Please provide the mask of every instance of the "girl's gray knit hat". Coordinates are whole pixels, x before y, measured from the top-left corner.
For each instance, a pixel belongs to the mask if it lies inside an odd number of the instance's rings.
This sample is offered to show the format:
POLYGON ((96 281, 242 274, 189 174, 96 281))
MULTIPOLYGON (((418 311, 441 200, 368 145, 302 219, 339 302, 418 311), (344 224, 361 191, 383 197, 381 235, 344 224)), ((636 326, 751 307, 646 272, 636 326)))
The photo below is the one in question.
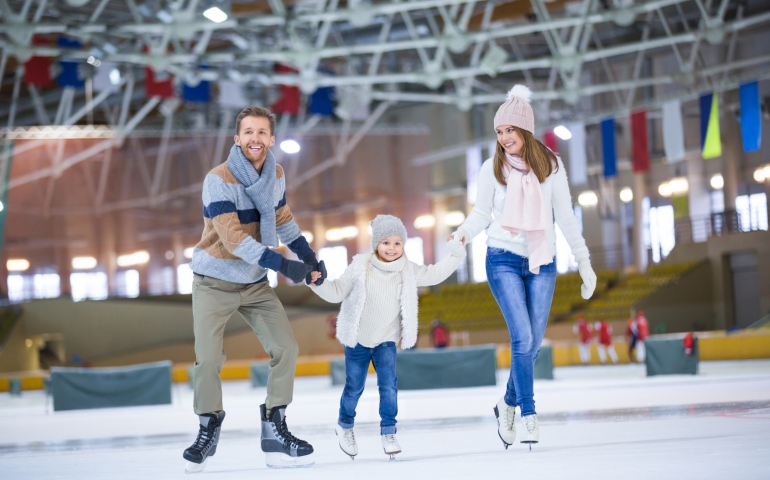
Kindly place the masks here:
POLYGON ((408 237, 406 229, 400 219, 391 215, 378 215, 375 219, 371 221, 372 232, 371 245, 373 251, 376 251, 379 243, 389 236, 394 235, 401 237, 404 243, 405 243, 408 237))

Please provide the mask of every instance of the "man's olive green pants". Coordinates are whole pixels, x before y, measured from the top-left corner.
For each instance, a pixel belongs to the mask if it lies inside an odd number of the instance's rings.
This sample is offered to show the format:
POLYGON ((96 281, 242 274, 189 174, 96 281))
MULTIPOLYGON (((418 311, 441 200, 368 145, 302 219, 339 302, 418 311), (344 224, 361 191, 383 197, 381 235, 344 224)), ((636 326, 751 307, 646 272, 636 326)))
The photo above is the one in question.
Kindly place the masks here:
POLYGON ((221 380, 219 375, 226 357, 223 348, 223 336, 227 320, 237 311, 256 333, 263 347, 270 357, 266 404, 267 408, 287 405, 292 401, 295 371, 298 347, 284 308, 267 281, 254 284, 241 284, 195 275, 193 285, 193 308, 196 362, 193 371, 194 393, 194 412, 199 415, 223 410, 221 380))

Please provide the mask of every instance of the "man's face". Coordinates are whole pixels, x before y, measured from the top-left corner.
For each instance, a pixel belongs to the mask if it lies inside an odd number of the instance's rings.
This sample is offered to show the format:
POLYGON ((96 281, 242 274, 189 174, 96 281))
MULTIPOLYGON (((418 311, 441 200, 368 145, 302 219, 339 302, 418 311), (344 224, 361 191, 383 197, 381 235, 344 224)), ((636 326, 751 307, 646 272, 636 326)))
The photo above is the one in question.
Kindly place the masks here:
POLYGON ((242 119, 240 126, 238 135, 234 137, 235 144, 239 146, 246 157, 250 162, 258 164, 264 162, 269 147, 273 146, 275 142, 275 137, 271 135, 269 119, 264 117, 249 116, 242 119))

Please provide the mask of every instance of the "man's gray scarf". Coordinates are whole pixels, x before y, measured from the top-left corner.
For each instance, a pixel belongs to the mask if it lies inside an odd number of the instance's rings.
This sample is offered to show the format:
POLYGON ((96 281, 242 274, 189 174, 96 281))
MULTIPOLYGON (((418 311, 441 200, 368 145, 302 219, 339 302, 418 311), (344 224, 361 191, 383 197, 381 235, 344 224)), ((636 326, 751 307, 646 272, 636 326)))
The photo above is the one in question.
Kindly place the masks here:
POLYGON ((234 176, 245 188, 247 195, 251 200, 260 214, 260 231, 263 245, 278 247, 276 231, 275 196, 276 176, 276 162, 272 153, 269 149, 260 175, 251 163, 245 156, 238 145, 233 145, 227 160, 228 167, 234 176))

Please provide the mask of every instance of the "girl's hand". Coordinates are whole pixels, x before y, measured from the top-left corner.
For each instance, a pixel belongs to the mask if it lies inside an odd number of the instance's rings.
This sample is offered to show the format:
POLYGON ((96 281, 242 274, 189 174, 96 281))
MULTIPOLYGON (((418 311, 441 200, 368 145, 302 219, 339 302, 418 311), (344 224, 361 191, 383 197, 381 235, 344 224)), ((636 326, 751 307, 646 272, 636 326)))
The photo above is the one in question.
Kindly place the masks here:
POLYGON ((466 245, 469 239, 466 236, 459 228, 457 231, 456 231, 447 238, 447 242, 449 242, 455 239, 461 242, 462 245, 466 245))
POLYGON ((315 284, 316 280, 318 280, 322 275, 320 271, 314 271, 310 273, 312 282, 311 283, 315 284))

